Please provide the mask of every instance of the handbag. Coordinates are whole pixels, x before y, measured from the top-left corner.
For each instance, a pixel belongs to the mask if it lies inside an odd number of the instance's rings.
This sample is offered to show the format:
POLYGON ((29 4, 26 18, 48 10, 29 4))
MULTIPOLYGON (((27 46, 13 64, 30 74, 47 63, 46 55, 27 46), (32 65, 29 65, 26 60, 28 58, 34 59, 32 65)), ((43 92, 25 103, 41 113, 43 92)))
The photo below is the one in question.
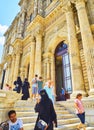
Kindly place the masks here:
POLYGON ((9 130, 9 125, 7 121, 3 122, 0 124, 0 130, 9 130))
POLYGON ((37 127, 42 130, 44 130, 47 125, 48 124, 44 121, 40 119, 37 123, 37 127))

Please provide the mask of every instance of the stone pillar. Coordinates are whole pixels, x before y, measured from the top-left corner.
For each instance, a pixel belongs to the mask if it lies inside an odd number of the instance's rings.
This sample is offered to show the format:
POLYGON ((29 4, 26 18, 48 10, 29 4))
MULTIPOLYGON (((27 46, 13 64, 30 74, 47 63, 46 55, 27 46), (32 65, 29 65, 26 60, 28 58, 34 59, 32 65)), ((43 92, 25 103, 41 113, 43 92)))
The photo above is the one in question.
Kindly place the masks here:
POLYGON ((14 73, 15 62, 15 58, 16 58, 14 54, 12 57, 12 60, 11 68, 10 79, 10 85, 13 86, 13 81, 14 83, 13 79, 14 73))
POLYGON ((56 87, 55 74, 55 58, 54 54, 52 54, 51 61, 51 79, 54 83, 55 89, 55 94, 56 92, 56 87))
POLYGON ((3 66, 4 65, 0 64, 0 87, 2 82, 2 76, 3 66))
POLYGON ((30 40, 33 40, 31 41, 31 45, 30 58, 30 63, 29 76, 29 80, 30 84, 31 82, 34 77, 34 73, 35 59, 35 42, 34 38, 30 40))
POLYGON ((89 0, 87 5, 89 10, 87 11, 89 11, 90 19, 91 24, 94 24, 94 1, 93 0, 89 0))
POLYGON ((47 80, 47 65, 44 61, 44 76, 43 79, 45 83, 47 80))
POLYGON ((42 48, 41 49, 42 45, 42 36, 39 32, 36 36, 36 46, 35 59, 35 74, 38 74, 38 76, 41 76, 41 58, 42 58, 41 54, 42 48))
POLYGON ((47 7, 50 3, 50 0, 47 0, 47 7))
POLYGON ((20 57, 20 52, 19 52, 17 53, 16 54, 15 65, 14 69, 13 73, 14 71, 13 79, 13 83, 17 78, 19 73, 19 69, 20 57))
POLYGON ((8 63, 8 69, 7 82, 10 86, 11 84, 10 78, 11 68, 11 59, 8 63))
POLYGON ((50 69, 50 64, 48 59, 47 64, 47 80, 50 80, 50 72, 51 74, 50 69))
POLYGON ((85 4, 84 0, 81 0, 76 2, 76 6, 78 14, 79 24, 80 22, 80 27, 82 38, 83 47, 85 58, 87 70, 88 79, 89 83, 90 91, 90 96, 94 96, 94 61, 93 63, 94 59, 94 41, 92 33, 90 27, 87 14, 85 6, 85 4))
POLYGON ((35 18, 38 13, 38 0, 34 0, 34 16, 35 18))
POLYGON ((67 25, 68 33, 69 48, 70 60, 71 69, 72 81, 72 86, 73 90, 72 97, 75 97, 78 92, 79 94, 79 92, 83 94, 83 96, 87 96, 86 95, 84 87, 84 84, 82 72, 81 68, 80 55, 78 43, 76 36, 76 32, 74 20, 73 13, 70 5, 67 9, 66 14, 67 25))

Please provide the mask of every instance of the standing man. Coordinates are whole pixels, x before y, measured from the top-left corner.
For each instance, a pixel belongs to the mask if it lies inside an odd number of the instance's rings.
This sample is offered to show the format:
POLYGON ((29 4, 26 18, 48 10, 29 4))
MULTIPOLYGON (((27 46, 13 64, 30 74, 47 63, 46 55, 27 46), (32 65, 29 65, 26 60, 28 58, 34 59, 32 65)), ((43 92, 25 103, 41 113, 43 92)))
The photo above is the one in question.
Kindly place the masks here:
POLYGON ((62 89, 62 93, 61 91, 62 99, 64 102, 65 100, 65 91, 63 87, 62 89))
POLYGON ((32 80, 32 95, 33 101, 35 99, 38 93, 38 75, 36 74, 34 78, 32 80))
POLYGON ((9 122, 8 120, 9 126, 9 130, 25 130, 23 128, 23 124, 22 120, 16 117, 16 111, 14 110, 12 110, 8 112, 9 122))

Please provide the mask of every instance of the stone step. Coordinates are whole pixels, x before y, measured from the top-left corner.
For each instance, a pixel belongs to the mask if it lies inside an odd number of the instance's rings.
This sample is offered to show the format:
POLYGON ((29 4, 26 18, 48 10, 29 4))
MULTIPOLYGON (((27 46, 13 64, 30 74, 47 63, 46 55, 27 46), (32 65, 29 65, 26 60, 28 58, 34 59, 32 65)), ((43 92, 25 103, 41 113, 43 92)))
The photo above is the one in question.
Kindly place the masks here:
MULTIPOLYGON (((71 118, 73 119, 69 118, 71 119, 58 119, 58 125, 62 125, 65 124, 63 125, 71 123, 75 123, 79 122, 79 119, 77 118, 71 118)), ((37 116, 33 116, 31 117, 23 117, 19 118, 22 119, 24 124, 27 123, 32 123, 36 122, 37 116)))
POLYGON ((75 123, 71 124, 60 125, 56 128, 53 129, 55 130, 65 130, 76 129, 79 123, 75 123))
MULTIPOLYGON (((73 124, 63 125, 59 126, 56 128, 53 129, 55 130, 76 130, 77 127, 79 123, 75 123, 73 124)), ((27 130, 34 130, 35 123, 26 123, 28 124, 24 124, 24 129, 27 130)), ((86 130, 94 130, 94 127, 86 127, 86 130)), ((84 129, 79 129, 82 130, 84 129)))
POLYGON ((16 107, 15 110, 19 112, 26 111, 34 111, 34 107, 16 107))
MULTIPOLYGON (((37 118, 38 113, 35 113, 34 109, 35 105, 36 102, 32 102, 31 100, 27 101, 23 101, 21 100, 17 102, 15 106, 15 110, 17 111, 17 117, 20 117, 23 121, 24 126, 24 130, 34 130, 35 123, 37 118)), ((57 116, 58 127, 53 129, 56 130, 76 130, 77 127, 80 122, 76 115, 72 113, 71 113, 64 107, 58 104, 57 104, 54 106, 57 116)), ((92 127, 87 127, 86 130, 94 130, 94 128, 92 127)))
POLYGON ((29 123, 35 123, 37 118, 37 116, 34 116, 30 117, 21 117, 20 120, 21 118, 24 124, 29 123))
POLYGON ((54 106, 55 110, 66 110, 66 108, 62 107, 54 106))
POLYGON ((24 101, 26 100, 20 100, 15 103, 15 107, 26 107, 26 106, 30 107, 34 107, 36 103, 36 101, 34 102, 33 103, 31 99, 29 100, 24 101))
POLYGON ((60 119, 56 122, 58 122, 58 126, 59 125, 71 124, 80 122, 78 118, 71 118, 69 119, 60 119))
POLYGON ((39 113, 31 112, 17 112, 17 117, 27 117, 30 116, 28 117, 33 116, 35 115, 36 117, 38 114, 39 113))
POLYGON ((65 110, 56 110, 56 113, 59 114, 69 114, 69 111, 65 110))
MULTIPOLYGON (((94 127, 86 127, 86 130, 94 130, 94 127)), ((83 128, 80 128, 80 130, 83 130, 83 128)), ((72 130, 77 130, 75 129, 69 129, 72 130)))
POLYGON ((64 119, 75 118, 75 115, 71 114, 57 114, 57 118, 60 119, 64 119))

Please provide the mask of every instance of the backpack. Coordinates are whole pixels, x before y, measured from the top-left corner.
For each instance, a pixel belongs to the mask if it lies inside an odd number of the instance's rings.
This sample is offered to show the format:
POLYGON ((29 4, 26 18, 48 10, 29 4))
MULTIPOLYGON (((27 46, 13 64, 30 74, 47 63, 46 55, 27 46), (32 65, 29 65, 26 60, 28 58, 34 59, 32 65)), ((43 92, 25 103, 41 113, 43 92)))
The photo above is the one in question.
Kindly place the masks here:
POLYGON ((9 130, 9 125, 7 121, 0 123, 0 130, 9 130))

